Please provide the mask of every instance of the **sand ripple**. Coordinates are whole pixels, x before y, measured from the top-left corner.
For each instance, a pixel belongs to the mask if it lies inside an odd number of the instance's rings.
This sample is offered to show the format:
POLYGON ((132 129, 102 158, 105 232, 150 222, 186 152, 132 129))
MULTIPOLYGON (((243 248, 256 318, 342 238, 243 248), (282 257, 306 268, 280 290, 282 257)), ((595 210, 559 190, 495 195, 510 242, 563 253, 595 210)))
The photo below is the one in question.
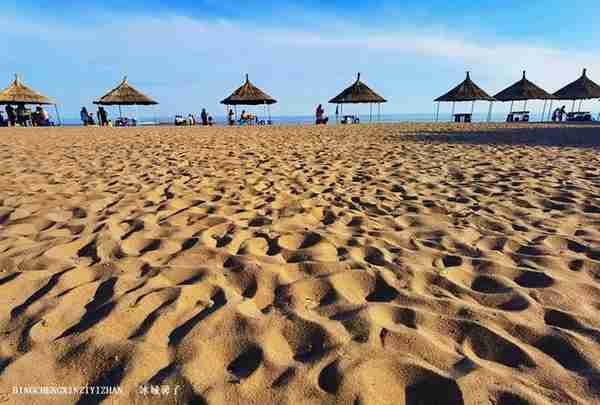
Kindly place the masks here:
POLYGON ((184 129, 169 128, 0 130, 0 403, 48 404, 49 397, 10 395, 13 386, 66 385, 119 385, 123 394, 54 396, 51 403, 330 404, 583 404, 600 402, 600 156, 589 134, 598 134, 598 127, 381 125, 330 128, 184 129), (148 384, 172 387, 170 395, 143 395, 139 389, 148 384))

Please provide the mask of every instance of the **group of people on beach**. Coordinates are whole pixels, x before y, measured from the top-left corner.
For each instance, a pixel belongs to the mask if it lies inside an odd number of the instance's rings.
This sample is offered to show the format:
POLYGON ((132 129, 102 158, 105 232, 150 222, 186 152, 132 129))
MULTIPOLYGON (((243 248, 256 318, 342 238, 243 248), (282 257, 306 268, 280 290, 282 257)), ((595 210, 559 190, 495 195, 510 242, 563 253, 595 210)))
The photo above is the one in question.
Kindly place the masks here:
MULTIPOLYGON (((92 126, 96 125, 96 121, 94 120, 94 116, 92 112, 88 112, 87 107, 83 106, 80 112, 80 118, 84 126, 92 126)), ((108 115, 104 107, 100 106, 97 111, 97 117, 99 126, 112 126, 112 122, 108 119, 108 115)))
POLYGON ((24 104, 18 104, 16 108, 11 105, 6 105, 5 109, 6 117, 0 111, 0 127, 11 127, 20 126, 24 127, 31 126, 51 126, 53 124, 47 111, 40 105, 36 107, 34 111, 26 108, 24 104))
MULTIPOLYGON (((255 125, 264 124, 264 121, 262 122, 258 120, 258 116, 249 113, 244 110, 243 109, 239 120, 237 120, 237 124, 242 125, 254 124, 255 125)), ((227 114, 227 122, 230 126, 236 124, 235 114, 231 108, 227 114)))
POLYGON ((193 126, 198 125, 207 126, 211 126, 214 124, 213 117, 207 113, 206 109, 203 108, 200 115, 200 120, 198 120, 195 114, 188 114, 187 119, 180 115, 175 115, 175 125, 186 125, 193 126))

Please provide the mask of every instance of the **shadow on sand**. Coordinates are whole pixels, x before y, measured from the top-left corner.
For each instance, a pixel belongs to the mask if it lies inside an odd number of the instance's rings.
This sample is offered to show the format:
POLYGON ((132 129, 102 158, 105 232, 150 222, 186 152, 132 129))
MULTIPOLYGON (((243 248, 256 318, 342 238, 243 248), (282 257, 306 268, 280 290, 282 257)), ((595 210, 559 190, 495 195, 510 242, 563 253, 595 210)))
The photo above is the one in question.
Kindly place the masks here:
POLYGON ((468 131, 439 131, 427 133, 410 135, 402 135, 403 139, 411 139, 416 141, 482 145, 517 145, 540 146, 579 147, 585 148, 600 147, 600 123, 593 123, 585 124, 580 123, 576 124, 563 124, 559 126, 546 126, 542 124, 532 124, 528 126, 486 129, 475 127, 468 131))

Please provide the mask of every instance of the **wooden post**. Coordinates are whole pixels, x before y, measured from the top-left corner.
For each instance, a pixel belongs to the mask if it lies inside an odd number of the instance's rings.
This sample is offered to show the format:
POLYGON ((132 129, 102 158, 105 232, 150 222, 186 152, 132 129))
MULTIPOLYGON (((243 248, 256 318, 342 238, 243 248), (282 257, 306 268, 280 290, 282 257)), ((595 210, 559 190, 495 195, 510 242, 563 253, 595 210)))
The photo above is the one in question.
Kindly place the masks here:
POLYGON ((57 117, 58 126, 62 126, 62 122, 60 116, 59 110, 58 109, 57 104, 54 104, 55 110, 57 117))
POLYGON ((435 117, 435 122, 438 122, 439 118, 440 102, 437 102, 437 105, 435 117))
POLYGON ((542 111, 541 118, 540 122, 544 122, 545 112, 546 110, 547 100, 544 100, 543 110, 542 111))

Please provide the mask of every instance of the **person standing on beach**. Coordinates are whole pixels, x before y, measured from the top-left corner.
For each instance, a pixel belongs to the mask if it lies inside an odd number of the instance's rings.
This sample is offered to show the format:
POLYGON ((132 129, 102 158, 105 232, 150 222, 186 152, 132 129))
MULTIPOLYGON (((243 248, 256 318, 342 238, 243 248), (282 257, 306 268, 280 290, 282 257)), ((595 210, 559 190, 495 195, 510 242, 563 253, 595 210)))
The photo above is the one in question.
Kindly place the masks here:
POLYGON ((100 125, 103 126, 107 126, 108 124, 107 113, 103 106, 100 106, 98 109, 97 115, 99 122, 100 125))
POLYGON ((201 121, 203 126, 207 126, 208 124, 208 115, 205 109, 203 108, 201 112, 201 121))
POLYGON ((563 121, 563 116, 567 115, 566 114, 566 107, 564 104, 559 111, 558 116, 558 121, 561 122, 563 121))
POLYGON ((27 126, 28 116, 27 111, 24 104, 19 104, 16 109, 17 121, 19 125, 25 127, 27 126))
POLYGON ((319 104, 316 109, 316 114, 315 112, 316 118, 316 125, 318 125, 322 123, 323 122, 323 118, 324 110, 321 104, 319 104))
POLYGON ((5 108, 5 110, 7 114, 7 118, 10 126, 13 127, 16 125, 16 114, 14 109, 11 105, 7 105, 5 108))
POLYGON ((81 108, 80 114, 80 118, 84 126, 87 126, 89 123, 89 116, 86 108, 85 106, 81 108))
POLYGON ((235 123, 234 114, 235 116, 233 109, 230 109, 228 115, 228 122, 230 126, 233 126, 235 123))

